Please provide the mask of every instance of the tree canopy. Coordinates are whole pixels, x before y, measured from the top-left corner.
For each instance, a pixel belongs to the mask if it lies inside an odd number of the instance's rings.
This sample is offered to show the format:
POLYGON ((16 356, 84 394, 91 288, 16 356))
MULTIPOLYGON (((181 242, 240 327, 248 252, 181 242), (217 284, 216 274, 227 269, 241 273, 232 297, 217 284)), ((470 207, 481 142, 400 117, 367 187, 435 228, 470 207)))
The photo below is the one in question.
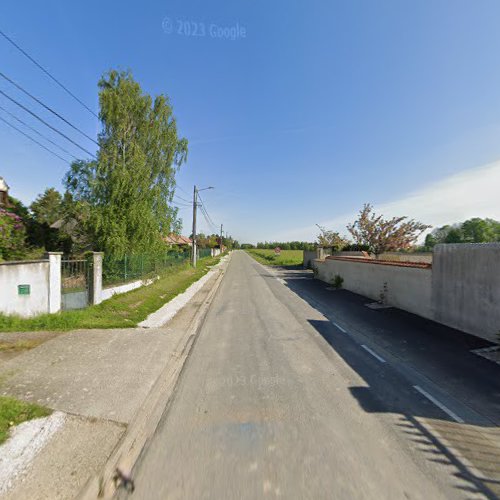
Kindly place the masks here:
POLYGON ((367 245, 371 251, 377 256, 384 252, 389 251, 404 250, 410 248, 415 242, 422 232, 431 227, 431 226, 416 221, 405 216, 395 217, 388 219, 384 219, 382 215, 376 215, 373 211, 371 204, 365 204, 359 213, 358 219, 353 223, 346 227, 353 237, 355 242, 360 245, 367 245))
POLYGON ((98 139, 99 147, 96 161, 74 161, 65 179, 66 187, 73 196, 80 213, 79 220, 91 234, 96 249, 119 256, 129 253, 153 252, 163 250, 162 237, 180 228, 177 210, 171 205, 175 187, 175 174, 187 157, 187 140, 178 138, 176 122, 169 98, 163 94, 154 98, 145 93, 129 72, 120 72, 112 70, 99 81, 100 119, 103 127, 98 139))
POLYGON ((48 188, 34 200, 30 206, 30 209, 36 222, 42 224, 44 223, 50 225, 52 224, 62 217, 63 213, 63 199, 60 193, 55 188, 48 188))
POLYGON ((484 219, 476 217, 462 222, 451 225, 447 225, 434 229, 431 233, 426 236, 425 246, 430 249, 437 244, 442 243, 481 243, 496 242, 500 241, 500 222, 489 218, 484 219))

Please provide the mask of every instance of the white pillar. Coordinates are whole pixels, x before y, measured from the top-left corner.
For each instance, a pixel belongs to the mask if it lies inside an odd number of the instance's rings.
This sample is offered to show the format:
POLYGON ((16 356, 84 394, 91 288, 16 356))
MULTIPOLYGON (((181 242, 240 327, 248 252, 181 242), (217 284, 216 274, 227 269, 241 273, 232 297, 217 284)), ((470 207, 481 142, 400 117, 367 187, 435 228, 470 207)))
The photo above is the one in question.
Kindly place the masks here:
POLYGON ((102 272, 103 252, 93 252, 92 257, 92 270, 90 276, 90 305, 94 305, 98 304, 102 302, 102 272))
POLYGON ((48 252, 49 266, 49 280, 48 285, 49 289, 48 304, 48 313, 54 313, 61 311, 61 266, 62 252, 48 252))

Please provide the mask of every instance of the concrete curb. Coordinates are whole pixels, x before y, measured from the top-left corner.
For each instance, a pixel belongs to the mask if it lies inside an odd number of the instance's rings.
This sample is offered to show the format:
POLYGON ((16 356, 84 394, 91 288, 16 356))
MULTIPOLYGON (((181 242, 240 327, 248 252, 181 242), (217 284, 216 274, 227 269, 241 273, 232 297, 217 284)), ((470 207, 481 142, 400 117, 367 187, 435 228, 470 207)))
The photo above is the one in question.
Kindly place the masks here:
POLYGON ((178 295, 159 309, 151 314, 144 320, 138 324, 139 327, 150 328, 160 327, 166 323, 174 317, 180 309, 182 309, 205 284, 228 260, 229 256, 225 256, 207 273, 191 285, 182 293, 178 295))
POLYGON ((205 300, 196 313, 184 335, 177 345, 168 361, 166 366, 160 375, 120 441, 99 474, 89 479, 76 498, 80 500, 89 500, 99 498, 110 499, 117 493, 118 484, 116 478, 119 470, 118 483, 123 483, 123 478, 129 478, 131 472, 147 443, 153 435, 173 395, 177 381, 194 344, 195 339, 224 276, 225 268, 218 267, 216 271, 220 274, 205 300))

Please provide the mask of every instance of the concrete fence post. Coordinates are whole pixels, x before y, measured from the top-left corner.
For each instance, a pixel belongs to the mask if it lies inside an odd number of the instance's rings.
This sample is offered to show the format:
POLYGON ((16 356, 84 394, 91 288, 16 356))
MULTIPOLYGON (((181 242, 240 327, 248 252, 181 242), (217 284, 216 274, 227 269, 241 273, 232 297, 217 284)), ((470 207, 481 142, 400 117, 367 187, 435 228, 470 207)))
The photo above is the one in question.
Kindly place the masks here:
POLYGON ((103 252, 93 252, 91 260, 92 264, 92 268, 89 277, 89 301, 90 305, 94 305, 98 304, 102 302, 102 282, 103 260, 103 252))
POLYGON ((61 290, 62 286, 61 271, 62 252, 48 252, 47 254, 49 262, 49 268, 48 287, 49 291, 48 298, 48 313, 54 313, 61 311, 61 290))

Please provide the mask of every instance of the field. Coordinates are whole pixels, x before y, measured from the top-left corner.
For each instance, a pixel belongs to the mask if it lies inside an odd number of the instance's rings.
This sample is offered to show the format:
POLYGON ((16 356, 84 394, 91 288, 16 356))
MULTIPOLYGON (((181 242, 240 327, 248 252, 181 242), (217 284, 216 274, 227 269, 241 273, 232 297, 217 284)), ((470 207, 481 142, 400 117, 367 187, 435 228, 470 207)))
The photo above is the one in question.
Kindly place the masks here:
POLYGON ((281 266, 297 266, 303 264, 303 250, 282 250, 280 254, 276 255, 273 249, 247 249, 247 253, 259 262, 266 265, 281 266))

